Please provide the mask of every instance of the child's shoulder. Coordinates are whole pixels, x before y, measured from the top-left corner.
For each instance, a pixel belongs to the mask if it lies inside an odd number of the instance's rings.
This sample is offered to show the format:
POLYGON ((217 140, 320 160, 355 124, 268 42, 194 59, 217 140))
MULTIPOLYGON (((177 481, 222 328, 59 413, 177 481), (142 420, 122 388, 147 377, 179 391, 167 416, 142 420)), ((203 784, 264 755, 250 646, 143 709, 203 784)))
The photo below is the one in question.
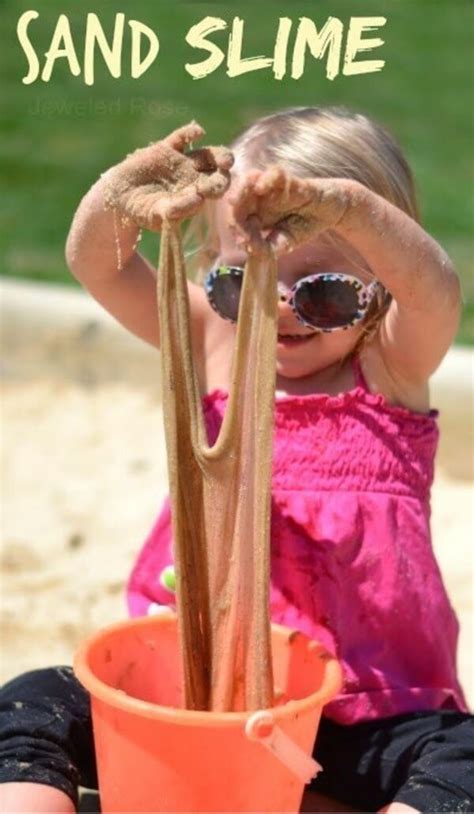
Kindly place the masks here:
POLYGON ((383 395, 389 404, 405 407, 416 412, 427 413, 430 409, 430 394, 428 381, 416 383, 407 382, 393 372, 389 370, 384 360, 379 340, 375 337, 373 341, 362 349, 357 361, 369 391, 373 393, 383 395))

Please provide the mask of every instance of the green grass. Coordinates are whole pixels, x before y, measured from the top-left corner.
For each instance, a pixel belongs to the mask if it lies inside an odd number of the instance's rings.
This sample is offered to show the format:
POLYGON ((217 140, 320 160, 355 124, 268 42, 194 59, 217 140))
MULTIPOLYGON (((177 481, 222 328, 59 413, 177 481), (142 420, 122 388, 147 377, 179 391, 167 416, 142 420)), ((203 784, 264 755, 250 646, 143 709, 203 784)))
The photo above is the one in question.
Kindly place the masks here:
MULTIPOLYGON (((63 256, 64 241, 77 203, 100 173, 135 148, 158 138, 193 117, 205 126, 211 143, 226 143, 257 115, 291 105, 318 104, 344 104, 367 112, 388 126, 401 143, 415 172, 425 227, 448 250, 462 279, 466 307, 457 341, 474 343, 473 216, 473 136, 472 91, 474 76, 470 66, 474 11, 470 0, 365 0, 363 5, 344 0, 312 2, 208 3, 135 0, 132 10, 111 0, 96 0, 89 6, 49 0, 37 5, 41 17, 30 25, 30 37, 40 55, 47 51, 58 14, 67 12, 81 63, 85 15, 90 9, 97 13, 107 32, 118 10, 146 23, 159 34, 161 49, 156 63, 136 82, 128 77, 129 54, 125 48, 122 79, 113 79, 98 58, 95 85, 89 88, 68 73, 64 60, 58 61, 50 83, 21 84, 28 65, 14 33, 20 13, 32 7, 30 3, 11 0, 2 5, 3 52, 2 57, 3 135, 0 157, 4 182, 0 206, 2 269, 4 275, 78 285, 68 273, 63 256), (275 81, 271 71, 263 70, 229 80, 222 67, 202 81, 193 81, 184 69, 185 62, 197 62, 205 56, 186 45, 184 37, 190 26, 209 14, 230 20, 237 14, 246 21, 244 56, 271 54, 279 16, 291 17, 295 29, 299 16, 310 16, 318 25, 331 14, 347 22, 351 14, 388 17, 382 35, 386 42, 378 54, 387 60, 381 73, 325 80, 323 64, 309 58, 302 79, 275 81)), ((156 238, 147 235, 143 242, 144 251, 156 260, 156 238)), ((223 47, 228 34, 221 32, 212 38, 223 47)))

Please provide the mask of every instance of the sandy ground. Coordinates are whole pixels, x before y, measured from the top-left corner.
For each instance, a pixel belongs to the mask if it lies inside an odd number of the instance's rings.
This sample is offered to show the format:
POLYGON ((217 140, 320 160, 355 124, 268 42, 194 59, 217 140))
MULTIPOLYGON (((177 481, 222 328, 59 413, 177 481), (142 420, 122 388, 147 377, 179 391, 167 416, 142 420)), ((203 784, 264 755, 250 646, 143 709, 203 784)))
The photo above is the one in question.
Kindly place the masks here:
MULTIPOLYGON (((3 342, 6 360, 3 372, 2 419, 2 515, 1 582, 2 638, 1 681, 21 671, 55 663, 70 663, 77 644, 97 627, 126 616, 123 584, 136 554, 157 513, 167 489, 159 384, 159 357, 151 349, 121 344, 121 332, 105 340, 98 322, 89 319, 68 337, 35 331, 36 342, 26 329, 20 340, 7 326, 3 342)), ((459 666, 461 680, 472 708, 474 704, 473 667, 473 572, 472 543, 474 527, 472 477, 472 439, 455 416, 441 416, 442 441, 433 495, 433 532, 435 548, 451 599, 461 623, 459 666)))

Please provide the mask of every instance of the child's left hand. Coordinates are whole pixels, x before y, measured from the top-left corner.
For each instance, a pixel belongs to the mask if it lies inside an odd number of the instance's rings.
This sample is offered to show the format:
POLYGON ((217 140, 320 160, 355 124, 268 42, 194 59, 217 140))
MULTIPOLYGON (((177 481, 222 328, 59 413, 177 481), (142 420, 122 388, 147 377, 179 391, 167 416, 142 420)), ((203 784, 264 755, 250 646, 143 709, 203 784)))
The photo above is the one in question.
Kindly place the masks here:
POLYGON ((233 207, 233 226, 238 241, 254 247, 262 246, 265 241, 274 247, 277 253, 289 251, 296 245, 309 239, 312 233, 334 227, 341 221, 351 203, 351 181, 344 179, 306 179, 289 175, 281 166, 274 166, 264 170, 250 170, 244 177, 234 192, 228 198, 233 207))

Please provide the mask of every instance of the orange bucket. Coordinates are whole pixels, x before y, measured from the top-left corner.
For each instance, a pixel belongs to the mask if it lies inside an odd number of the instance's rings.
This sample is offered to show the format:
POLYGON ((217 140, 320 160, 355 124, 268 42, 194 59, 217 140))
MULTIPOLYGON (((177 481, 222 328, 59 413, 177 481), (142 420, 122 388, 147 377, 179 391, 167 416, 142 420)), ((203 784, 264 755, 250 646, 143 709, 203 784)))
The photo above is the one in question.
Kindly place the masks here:
POLYGON ((275 685, 279 705, 263 711, 218 713, 183 710, 181 661, 176 616, 171 612, 157 616, 134 619, 105 628, 86 641, 75 655, 74 668, 77 677, 90 693, 102 812, 298 812, 305 785, 322 768, 311 758, 322 709, 342 688, 342 673, 339 663, 323 646, 282 626, 272 625, 272 645, 275 685))

